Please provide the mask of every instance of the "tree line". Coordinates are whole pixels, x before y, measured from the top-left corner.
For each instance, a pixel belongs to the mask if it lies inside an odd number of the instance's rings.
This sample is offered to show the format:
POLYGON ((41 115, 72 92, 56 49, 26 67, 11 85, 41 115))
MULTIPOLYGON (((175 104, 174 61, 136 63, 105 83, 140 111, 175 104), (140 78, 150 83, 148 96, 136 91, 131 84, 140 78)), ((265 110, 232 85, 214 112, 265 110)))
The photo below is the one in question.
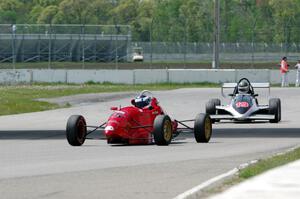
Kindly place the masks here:
MULTIPOLYGON (((213 38, 214 10, 214 0, 0 0, 0 24, 73 24, 130 25, 132 29, 133 40, 138 41, 149 41, 150 39, 154 41, 177 42, 211 42, 213 38)), ((221 42, 276 42, 295 43, 300 41, 300 0, 220 0, 221 32, 221 42)))

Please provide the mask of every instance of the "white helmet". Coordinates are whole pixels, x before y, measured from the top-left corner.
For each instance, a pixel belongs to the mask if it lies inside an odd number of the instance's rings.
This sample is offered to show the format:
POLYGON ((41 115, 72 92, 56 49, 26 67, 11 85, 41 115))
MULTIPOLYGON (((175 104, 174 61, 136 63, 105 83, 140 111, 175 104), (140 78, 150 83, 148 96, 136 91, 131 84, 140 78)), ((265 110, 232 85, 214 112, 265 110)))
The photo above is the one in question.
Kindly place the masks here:
POLYGON ((135 100, 135 106, 139 108, 143 108, 149 105, 150 105, 151 99, 151 97, 143 95, 136 97, 135 100))

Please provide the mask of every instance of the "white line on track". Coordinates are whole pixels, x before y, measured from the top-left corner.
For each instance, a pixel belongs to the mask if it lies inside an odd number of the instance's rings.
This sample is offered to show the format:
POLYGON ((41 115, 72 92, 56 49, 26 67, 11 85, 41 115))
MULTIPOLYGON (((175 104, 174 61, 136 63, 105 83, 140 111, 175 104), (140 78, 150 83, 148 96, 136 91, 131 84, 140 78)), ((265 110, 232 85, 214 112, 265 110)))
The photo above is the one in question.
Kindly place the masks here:
POLYGON ((240 170, 237 168, 235 168, 227 172, 215 177, 210 179, 203 183, 175 197, 174 199, 185 199, 189 197, 203 189, 211 185, 216 182, 225 178, 233 175, 237 173, 240 170))

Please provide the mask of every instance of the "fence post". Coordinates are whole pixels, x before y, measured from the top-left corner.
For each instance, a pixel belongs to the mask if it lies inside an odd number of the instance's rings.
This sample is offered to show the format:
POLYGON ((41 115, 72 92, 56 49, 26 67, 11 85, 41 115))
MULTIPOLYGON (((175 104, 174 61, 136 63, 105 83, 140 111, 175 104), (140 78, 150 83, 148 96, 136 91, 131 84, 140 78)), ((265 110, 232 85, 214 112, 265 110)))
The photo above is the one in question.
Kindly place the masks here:
POLYGON ((118 67, 118 37, 119 31, 118 31, 120 27, 119 28, 117 24, 116 29, 115 44, 115 68, 117 71, 118 67))
POLYGON ((15 46, 16 48, 15 44, 16 36, 16 26, 14 23, 12 26, 12 41, 13 39, 12 46, 12 58, 13 66, 13 70, 15 70, 16 58, 15 46))
POLYGON ((152 58, 153 54, 152 37, 152 31, 154 18, 152 18, 150 28, 150 32, 149 30, 150 34, 150 69, 152 69, 153 56, 152 58))
POLYGON ((254 29, 252 29, 252 36, 251 41, 252 39, 251 44, 251 68, 254 68, 254 29))
POLYGON ((82 46, 82 69, 85 69, 85 26, 86 25, 82 24, 81 29, 82 46))
POLYGON ((51 42, 52 38, 52 27, 50 23, 49 28, 49 35, 48 50, 48 69, 52 68, 51 67, 51 51, 52 47, 51 44, 52 40, 51 42))

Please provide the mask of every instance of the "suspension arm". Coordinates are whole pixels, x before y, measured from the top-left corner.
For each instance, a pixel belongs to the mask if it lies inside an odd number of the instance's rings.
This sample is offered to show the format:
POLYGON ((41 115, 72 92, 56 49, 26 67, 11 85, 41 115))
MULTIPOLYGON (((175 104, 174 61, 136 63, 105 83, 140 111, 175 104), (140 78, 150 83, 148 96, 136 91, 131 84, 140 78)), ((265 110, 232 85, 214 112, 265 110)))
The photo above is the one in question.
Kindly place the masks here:
POLYGON ((87 132, 86 136, 94 132, 99 129, 103 128, 104 125, 106 125, 106 122, 104 123, 99 126, 85 126, 89 128, 94 128, 94 129, 88 132, 87 132))

